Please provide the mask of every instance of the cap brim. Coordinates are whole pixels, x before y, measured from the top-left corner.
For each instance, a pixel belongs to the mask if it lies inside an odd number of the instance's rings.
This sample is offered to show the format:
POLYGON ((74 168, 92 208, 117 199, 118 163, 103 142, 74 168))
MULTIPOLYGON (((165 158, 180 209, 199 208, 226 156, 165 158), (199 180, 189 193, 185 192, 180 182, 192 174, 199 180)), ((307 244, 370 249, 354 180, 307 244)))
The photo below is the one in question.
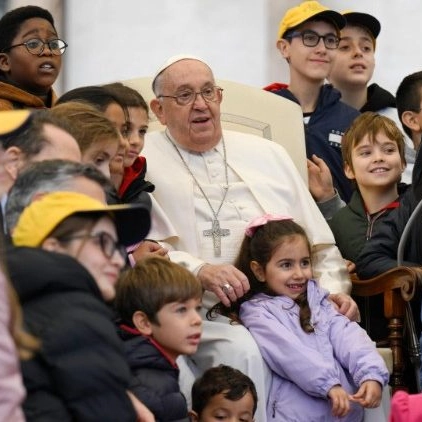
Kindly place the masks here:
POLYGON ((314 15, 303 22, 304 23, 305 22, 322 19, 322 20, 326 20, 331 22, 339 29, 343 29, 346 24, 346 20, 344 16, 337 12, 332 10, 325 10, 314 15))
POLYGON ((32 120, 32 114, 29 110, 25 109, 26 110, 16 110, 0 111, 0 140, 7 137, 17 135, 25 130, 30 124, 32 120))
POLYGON ((82 214, 94 212, 103 212, 110 213, 114 219, 119 240, 123 245, 128 246, 133 245, 145 239, 149 232, 151 224, 150 210, 145 204, 123 204, 121 205, 111 205, 107 206, 107 209, 95 210, 96 209, 79 212, 82 214))
POLYGON ((381 25, 379 21, 373 16, 369 14, 356 12, 347 12, 342 14, 346 20, 346 24, 352 24, 362 26, 368 29, 371 33, 375 40, 377 38, 381 30, 381 25))
POLYGON ((135 244, 146 238, 150 230, 151 224, 150 210, 145 204, 127 204, 125 205, 118 205, 110 206, 110 210, 114 215, 118 234, 120 242, 125 245, 128 246, 135 244))

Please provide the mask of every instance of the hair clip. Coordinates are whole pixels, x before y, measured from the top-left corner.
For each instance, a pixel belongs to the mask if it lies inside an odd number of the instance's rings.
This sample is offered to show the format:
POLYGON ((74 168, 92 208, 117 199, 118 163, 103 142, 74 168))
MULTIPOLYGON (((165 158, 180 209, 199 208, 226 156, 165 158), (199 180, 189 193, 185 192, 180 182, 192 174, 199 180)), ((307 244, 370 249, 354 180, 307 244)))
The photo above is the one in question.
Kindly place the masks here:
POLYGON ((246 226, 245 231, 245 235, 249 237, 252 237, 257 229, 258 228, 266 224, 270 221, 272 221, 293 220, 294 219, 290 216, 285 215, 269 214, 265 214, 263 215, 255 218, 246 226))

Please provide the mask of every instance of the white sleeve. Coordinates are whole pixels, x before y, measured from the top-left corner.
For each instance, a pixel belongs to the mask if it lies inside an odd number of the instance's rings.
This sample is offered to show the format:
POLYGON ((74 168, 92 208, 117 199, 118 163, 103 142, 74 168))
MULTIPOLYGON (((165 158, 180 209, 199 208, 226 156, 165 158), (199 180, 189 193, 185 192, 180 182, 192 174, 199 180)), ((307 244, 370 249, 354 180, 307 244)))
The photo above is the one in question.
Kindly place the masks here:
POLYGON ((334 244, 318 244, 313 246, 313 267, 314 277, 319 281, 319 285, 333 294, 338 293, 343 293, 350 294, 351 290, 351 283, 346 266, 345 262, 338 249, 334 244))

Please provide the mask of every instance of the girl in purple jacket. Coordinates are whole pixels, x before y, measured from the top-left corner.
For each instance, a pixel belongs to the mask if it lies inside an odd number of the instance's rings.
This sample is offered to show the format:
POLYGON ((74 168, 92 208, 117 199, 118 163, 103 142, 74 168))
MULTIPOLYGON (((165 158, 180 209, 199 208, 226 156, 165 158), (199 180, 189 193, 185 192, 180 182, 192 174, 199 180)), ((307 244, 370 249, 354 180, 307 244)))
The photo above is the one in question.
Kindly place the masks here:
POLYGON ((267 420, 304 422, 313 421, 363 421, 363 408, 374 408, 380 405, 383 387, 387 384, 389 375, 387 369, 374 344, 360 326, 339 313, 327 298, 329 293, 318 286, 317 282, 312 279, 311 248, 305 231, 289 217, 273 215, 264 215, 253 220, 246 229, 244 239, 235 266, 247 275, 251 286, 251 290, 228 310, 219 306, 218 312, 239 316, 241 321, 250 331, 256 341, 273 377, 267 400, 267 420))

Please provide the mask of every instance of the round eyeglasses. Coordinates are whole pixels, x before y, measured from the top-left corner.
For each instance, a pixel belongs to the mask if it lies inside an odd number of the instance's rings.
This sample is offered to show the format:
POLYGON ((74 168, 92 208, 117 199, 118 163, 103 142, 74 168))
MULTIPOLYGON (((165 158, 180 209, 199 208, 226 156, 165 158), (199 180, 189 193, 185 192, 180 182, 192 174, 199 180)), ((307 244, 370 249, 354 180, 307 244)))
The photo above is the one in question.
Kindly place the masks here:
POLYGON ((53 39, 46 41, 36 38, 34 38, 22 43, 18 44, 5 48, 2 52, 10 51, 13 48, 21 46, 25 46, 28 52, 31 54, 40 56, 43 52, 46 45, 47 45, 52 54, 57 56, 62 55, 65 51, 68 45, 66 42, 60 39, 53 39))
POLYGON ((322 39, 326 48, 329 49, 337 49, 339 45, 340 39, 337 35, 331 33, 326 35, 321 35, 311 30, 305 30, 303 31, 296 31, 286 35, 285 38, 290 39, 297 37, 301 37, 304 45, 308 47, 313 47, 317 46, 320 40, 322 39))
POLYGON ((201 96, 205 102, 212 102, 216 101, 220 97, 223 90, 222 87, 214 86, 204 88, 197 92, 189 89, 183 91, 176 95, 158 95, 157 98, 171 98, 175 100, 178 105, 188 105, 196 101, 197 96, 201 94, 201 96))

